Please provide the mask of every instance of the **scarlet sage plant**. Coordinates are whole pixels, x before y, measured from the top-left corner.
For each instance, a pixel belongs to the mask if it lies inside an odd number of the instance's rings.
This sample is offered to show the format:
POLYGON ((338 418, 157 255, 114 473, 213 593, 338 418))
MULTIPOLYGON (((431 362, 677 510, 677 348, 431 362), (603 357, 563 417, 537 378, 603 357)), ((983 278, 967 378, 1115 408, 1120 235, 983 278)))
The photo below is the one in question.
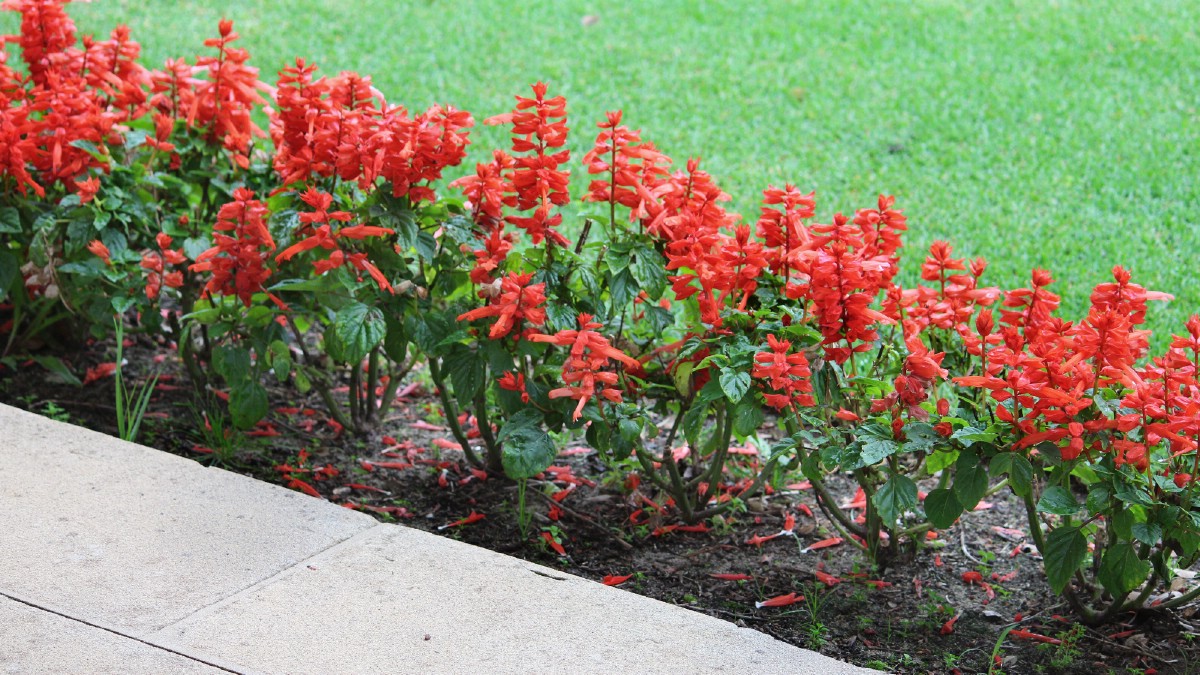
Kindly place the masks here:
MULTIPOLYGON (((790 185, 766 187, 754 223, 726 208, 731 198, 695 157, 677 165, 613 111, 604 115, 591 148, 572 165, 566 100, 539 82, 509 112, 486 119, 511 130, 508 147, 486 151, 446 186, 442 175, 467 160, 473 117, 446 104, 416 112, 387 99, 364 74, 322 75, 302 59, 280 72, 274 88, 261 82, 230 21, 222 20, 198 56, 146 68, 128 28, 116 27, 107 39, 79 38, 62 0, 7 0, 1 7, 21 14, 21 33, 4 40, 19 50, 24 69, 0 54, 0 362, 10 367, 35 344, 69 340, 78 325, 101 337, 114 321, 176 348, 197 392, 225 399, 233 426, 251 428, 269 412, 268 375, 301 395, 317 392, 335 429, 366 434, 384 418, 411 369, 427 370, 458 448, 477 476, 503 474, 518 481, 522 534, 530 521, 524 501, 528 480, 548 471, 564 440, 581 439, 613 470, 638 472, 625 485, 672 522, 661 533, 699 524, 798 472, 806 477, 837 535, 809 547, 854 544, 879 568, 923 545, 930 530, 948 528, 997 491, 1009 489, 1023 505, 1050 584, 1086 623, 1102 623, 1151 606, 1178 607, 1200 594, 1155 595, 1200 557, 1200 381, 1200 318, 1191 318, 1162 355, 1151 355, 1144 322, 1151 303, 1171 296, 1140 287, 1124 267, 1094 288, 1087 316, 1064 320, 1050 271, 1035 269, 1025 287, 1004 290, 984 284, 985 259, 960 257, 949 242, 933 242, 911 284, 899 271, 908 217, 889 194, 852 214, 819 212, 816 194, 790 185), (835 475, 849 476, 860 490, 848 503, 835 500, 828 482, 835 475), (565 217, 573 190, 580 197, 577 219, 565 217), (269 101, 265 134, 253 121, 269 101)), ((72 378, 66 365, 40 354, 38 361, 72 378)), ((291 487, 320 494, 289 468, 291 487)), ((563 550, 556 531, 541 537, 563 550)), ((783 534, 750 538, 763 546, 783 534)))

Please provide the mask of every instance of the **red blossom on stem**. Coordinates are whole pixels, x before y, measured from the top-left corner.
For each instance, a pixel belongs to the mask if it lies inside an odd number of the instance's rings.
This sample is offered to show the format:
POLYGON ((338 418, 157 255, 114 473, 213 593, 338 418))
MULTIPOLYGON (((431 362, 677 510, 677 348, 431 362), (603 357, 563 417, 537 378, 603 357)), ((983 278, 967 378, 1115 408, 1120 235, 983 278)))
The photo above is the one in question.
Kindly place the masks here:
POLYGON ((597 397, 615 404, 622 401, 620 390, 614 386, 618 380, 618 373, 604 369, 610 366, 610 361, 617 361, 631 368, 639 368, 638 362, 610 344, 596 329, 601 327, 590 314, 582 313, 578 316, 579 330, 564 330, 554 335, 532 334, 530 340, 536 342, 545 342, 571 348, 563 367, 561 376, 566 386, 549 391, 549 398, 575 398, 578 402, 573 414, 573 419, 578 421, 587 402, 597 397))
POLYGON ((502 280, 499 295, 486 305, 457 316, 458 321, 472 321, 482 318, 497 317, 488 332, 489 339, 497 340, 507 336, 523 322, 533 325, 542 325, 546 319, 546 310, 541 306, 546 300, 544 283, 530 284, 532 274, 510 273, 502 280))

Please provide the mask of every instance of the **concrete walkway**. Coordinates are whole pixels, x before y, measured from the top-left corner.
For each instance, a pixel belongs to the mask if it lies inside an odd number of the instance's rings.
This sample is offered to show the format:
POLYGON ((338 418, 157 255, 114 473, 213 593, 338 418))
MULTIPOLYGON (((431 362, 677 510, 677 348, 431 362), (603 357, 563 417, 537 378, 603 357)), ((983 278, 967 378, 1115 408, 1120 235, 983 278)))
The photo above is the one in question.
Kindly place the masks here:
POLYGON ((824 675, 872 672, 785 644, 756 631, 500 554, 413 529, 378 523, 368 516, 279 487, 0 405, 0 673, 97 673, 251 672, 310 673, 408 672, 817 673, 824 675))

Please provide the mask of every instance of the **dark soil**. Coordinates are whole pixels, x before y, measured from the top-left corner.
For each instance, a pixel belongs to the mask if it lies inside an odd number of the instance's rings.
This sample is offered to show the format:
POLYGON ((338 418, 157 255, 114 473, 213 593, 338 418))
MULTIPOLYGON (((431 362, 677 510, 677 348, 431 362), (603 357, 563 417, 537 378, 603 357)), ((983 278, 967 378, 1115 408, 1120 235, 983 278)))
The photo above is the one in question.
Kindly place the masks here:
MULTIPOLYGON (((237 447, 209 452, 217 435, 203 432, 203 402, 195 398, 182 373, 165 373, 139 441, 151 446, 285 485, 285 472, 313 487, 325 499, 397 522, 516 556, 591 579, 633 575, 619 587, 759 630, 786 642, 864 666, 900 673, 986 673, 997 656, 996 673, 1200 673, 1196 604, 1175 612, 1122 616, 1124 623, 1089 630, 1074 622, 1068 608, 1048 591, 1036 552, 1025 539, 1024 511, 1002 491, 989 499, 991 507, 971 513, 911 557, 874 574, 850 542, 807 553, 805 547, 836 534, 801 481, 745 503, 745 508, 709 523, 709 532, 679 531, 669 509, 653 506, 666 500, 645 485, 632 489, 626 474, 607 471, 580 439, 572 442, 557 463, 560 468, 528 483, 527 506, 533 517, 525 539, 519 534, 516 485, 468 470, 459 451, 448 447, 435 397, 419 384, 397 405, 377 433, 365 438, 334 430, 315 400, 276 399, 267 423, 281 435, 246 438, 237 447), (753 536, 780 532, 787 513, 796 516, 794 536, 780 536, 757 547, 746 542, 753 536), (756 603, 793 592, 807 599, 787 606, 756 608, 756 603), (1015 624, 1021 630, 1056 640, 1058 645, 1001 633, 1015 624), (979 571, 995 595, 962 581, 964 572, 979 571), (817 581, 817 568, 841 581, 828 585, 817 581), (712 575, 747 574, 748 580, 721 580, 712 575), (553 551, 546 537, 558 539, 566 555, 553 551), (411 468, 363 467, 378 461, 411 468), (466 524, 452 525, 474 513, 486 516, 466 524), (957 615, 951 631, 943 634, 945 624, 957 615)), ((114 435, 113 379, 103 378, 80 388, 59 382, 32 362, 16 371, 0 370, 0 401, 114 435)), ((145 341, 127 348, 129 373, 146 373, 175 361, 145 341)), ((111 357, 111 350, 97 344, 66 360, 78 374, 111 357)), ((833 482, 838 496, 848 502, 854 495, 851 481, 833 482)))

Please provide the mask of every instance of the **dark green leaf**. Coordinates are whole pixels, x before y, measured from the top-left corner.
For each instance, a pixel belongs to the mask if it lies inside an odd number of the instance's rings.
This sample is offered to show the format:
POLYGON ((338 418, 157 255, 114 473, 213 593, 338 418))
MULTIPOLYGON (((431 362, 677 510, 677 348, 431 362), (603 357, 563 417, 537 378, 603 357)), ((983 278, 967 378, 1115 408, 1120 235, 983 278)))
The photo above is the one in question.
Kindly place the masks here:
POLYGON ((924 508, 930 523, 939 529, 945 529, 953 525, 956 520, 963 514, 964 508, 952 490, 947 488, 939 488, 929 492, 924 501, 924 508))
POLYGON ((437 240, 428 232, 422 231, 418 233, 415 244, 415 248, 418 254, 426 260, 433 260, 437 252, 437 240))
POLYGON ((0 250, 0 303, 5 300, 15 280, 20 277, 20 264, 16 256, 8 251, 0 250))
POLYGON ((1162 539, 1163 533, 1163 527, 1157 523, 1145 522, 1134 522, 1130 528, 1130 534, 1137 540, 1145 544, 1152 546, 1157 544, 1162 539))
POLYGON ((1023 497, 1031 492, 1033 467, 1024 456, 1010 452, 1003 452, 993 457, 991 461, 991 470, 994 475, 1007 474, 1009 478, 1009 483, 1015 494, 1023 497))
POLYGON ((20 213, 15 207, 0 207, 0 233, 5 234, 18 234, 22 232, 20 213))
POLYGON ((894 529, 901 516, 907 511, 916 507, 918 500, 918 493, 916 483, 906 476, 900 475, 894 475, 873 495, 873 502, 880 516, 888 527, 894 529))
POLYGON ((386 324, 383 314, 379 309, 355 302, 343 307, 335 316, 334 329, 342 345, 342 359, 353 366, 359 364, 373 348, 380 344, 387 332, 386 324))
POLYGON ((1121 541, 1104 551, 1098 575, 1098 579, 1104 587, 1116 597, 1121 597, 1128 593, 1145 581, 1151 567, 1149 562, 1139 559, 1132 545, 1128 542, 1121 541))
POLYGON ((748 372, 731 368, 722 368, 720 372, 719 379, 720 386, 726 397, 729 401, 735 403, 741 400, 749 389, 751 384, 751 377, 748 372))
POLYGON ((641 246, 634 250, 629 269, 632 275, 640 286, 652 300, 656 301, 661 297, 667 286, 667 275, 665 269, 665 262, 660 254, 652 248, 641 246))
POLYGON ((456 346, 450 352, 444 361, 444 365, 449 375, 456 399, 465 407, 472 405, 475 397, 483 386, 486 375, 486 362, 473 350, 464 346, 456 346))
POLYGON ((1052 590, 1056 593, 1061 594, 1087 554, 1087 541, 1079 527, 1057 528, 1050 533, 1046 541, 1046 550, 1042 552, 1048 580, 1052 590))
POLYGON ((1072 515, 1078 512, 1080 506, 1070 491, 1064 487, 1055 485, 1046 489, 1037 504, 1037 511, 1061 515, 1072 515))
POLYGON ((904 431, 906 439, 903 448, 905 452, 929 452, 943 439, 928 423, 920 422, 914 422, 905 426, 904 431))
POLYGON ((540 425, 540 414, 536 424, 518 414, 502 427, 497 440, 503 444, 502 453, 502 462, 505 473, 510 478, 516 480, 530 478, 542 472, 552 464, 557 455, 557 450, 552 440, 540 425))
POLYGON ((247 379, 230 390, 229 405, 231 419, 236 427, 240 429, 250 429, 268 413, 268 399, 266 389, 258 383, 247 379))
POLYGON ((612 279, 610 289, 611 305, 614 309, 613 314, 617 314, 620 310, 636 296, 639 290, 636 282, 628 269, 623 269, 619 273, 615 273, 612 279))
POLYGON ((1086 505, 1089 513, 1095 514, 1100 513, 1108 508, 1111 497, 1110 491, 1105 486, 1096 486, 1089 490, 1086 499, 1086 505))
POLYGON ((754 434, 765 419, 763 408, 757 396, 746 396, 738 402, 733 411, 733 432, 740 437, 746 437, 754 434))
POLYGON ((955 473, 953 491, 965 510, 970 510, 974 508, 986 493, 988 488, 988 476, 987 467, 981 463, 973 451, 963 450, 955 463, 955 473))
POLYGON ((226 382, 232 386, 251 378, 251 360, 250 353, 247 349, 223 346, 218 346, 213 351, 213 369, 224 378, 226 382))
POLYGON ((408 334, 401 317, 394 313, 390 312, 385 314, 386 335, 384 341, 384 351, 390 359, 397 363, 402 363, 406 359, 409 340, 408 334))
POLYGON ((890 437, 890 430, 883 433, 877 433, 878 425, 864 425, 855 436, 862 446, 857 466, 848 466, 842 468, 851 469, 873 465, 894 454, 900 450, 900 445, 890 437))

